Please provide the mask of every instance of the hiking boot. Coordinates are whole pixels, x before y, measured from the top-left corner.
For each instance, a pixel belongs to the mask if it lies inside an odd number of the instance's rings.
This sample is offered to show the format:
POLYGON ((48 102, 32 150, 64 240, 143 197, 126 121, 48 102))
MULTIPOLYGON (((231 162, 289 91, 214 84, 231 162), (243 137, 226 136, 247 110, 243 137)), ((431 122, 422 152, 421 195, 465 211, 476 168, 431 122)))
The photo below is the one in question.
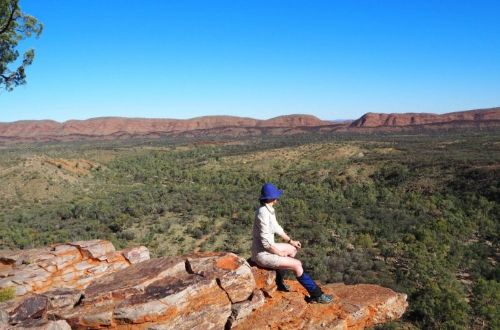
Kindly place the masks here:
POLYGON ((314 297, 308 297, 307 301, 310 303, 318 303, 325 304, 332 303, 334 300, 332 296, 322 293, 321 295, 314 297))
POLYGON ((277 291, 286 292, 290 292, 290 286, 284 283, 281 283, 277 285, 277 291))

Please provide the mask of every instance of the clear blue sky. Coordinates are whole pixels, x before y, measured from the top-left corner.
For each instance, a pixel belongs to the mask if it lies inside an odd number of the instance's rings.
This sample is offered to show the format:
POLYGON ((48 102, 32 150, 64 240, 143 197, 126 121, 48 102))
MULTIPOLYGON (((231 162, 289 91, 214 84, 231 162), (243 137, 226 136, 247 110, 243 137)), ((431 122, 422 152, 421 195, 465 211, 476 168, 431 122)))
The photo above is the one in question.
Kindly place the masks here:
POLYGON ((13 91, 0 93, 0 122, 24 119, 54 119, 59 121, 104 116, 183 118, 221 114, 265 118, 294 113, 312 114, 326 120, 356 118, 367 112, 430 112, 439 113, 500 105, 500 1, 447 1, 357 0, 353 1, 277 0, 179 0, 175 1, 151 0, 20 0, 22 8, 46 24, 42 37, 23 43, 36 49, 35 63, 28 69, 28 84, 13 91))

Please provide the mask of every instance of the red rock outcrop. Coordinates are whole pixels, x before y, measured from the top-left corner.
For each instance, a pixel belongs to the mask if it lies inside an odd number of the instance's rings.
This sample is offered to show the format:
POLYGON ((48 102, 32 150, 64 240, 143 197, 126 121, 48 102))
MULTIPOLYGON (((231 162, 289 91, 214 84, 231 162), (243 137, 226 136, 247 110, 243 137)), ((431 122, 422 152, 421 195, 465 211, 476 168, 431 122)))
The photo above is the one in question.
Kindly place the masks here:
POLYGON ((90 281, 76 285, 78 281, 75 277, 69 283, 57 280, 39 287, 32 285, 32 291, 0 305, 0 328, 19 329, 24 328, 47 329, 204 329, 360 329, 400 318, 407 306, 406 295, 375 285, 362 285, 348 286, 341 284, 324 285, 323 290, 335 296, 335 302, 327 305, 307 304, 305 290, 295 281, 288 281, 292 292, 277 292, 275 284, 275 272, 253 266, 243 259, 231 253, 198 253, 182 256, 148 259, 145 247, 115 252, 110 243, 105 241, 92 241, 58 245, 48 249, 25 251, 8 255, 3 252, 3 261, 12 266, 7 276, 16 276, 16 270, 23 272, 23 261, 29 260, 38 265, 43 261, 61 257, 62 252, 75 247, 81 255, 71 252, 75 257, 61 259, 49 264, 65 270, 70 265, 74 268, 84 260, 112 264, 128 255, 137 262, 118 270, 95 276, 90 281), (53 255, 47 259, 39 257, 49 253, 53 255))
POLYGON ((323 291, 334 296, 336 303, 323 305, 309 304, 304 298, 307 292, 295 281, 287 281, 291 288, 291 292, 285 293, 276 291, 271 299, 267 299, 261 308, 248 315, 244 321, 239 323, 233 328, 238 330, 271 329, 289 330, 300 329, 361 329, 400 318, 407 308, 406 295, 397 293, 389 289, 374 285, 361 284, 357 285, 331 284, 322 286, 323 291))
POLYGON ((364 132, 381 131, 397 131, 425 129, 430 130, 466 128, 476 129, 500 127, 500 107, 495 108, 465 111, 445 114, 415 113, 368 113, 354 121, 324 121, 309 115, 286 115, 264 120, 231 116, 208 116, 182 120, 176 119, 160 119, 109 117, 94 118, 83 120, 71 120, 61 123, 50 120, 27 120, 8 123, 0 123, 0 142, 66 141, 87 140, 102 140, 136 138, 156 138, 164 136, 231 136, 288 135, 306 133, 320 133, 338 131, 364 132))
POLYGON ((395 127, 418 126, 425 126, 443 124, 449 125, 454 124, 458 126, 470 123, 491 123, 500 126, 500 108, 485 109, 466 111, 443 114, 417 113, 393 113, 389 114, 381 113, 368 113, 364 115, 350 124, 349 128, 382 128, 395 127))
POLYGON ((47 248, 39 249, 23 250, 15 252, 5 251, 0 251, 0 288, 13 287, 17 296, 21 296, 27 293, 41 293, 53 288, 84 288, 92 281, 101 276, 127 267, 133 264, 149 259, 149 251, 144 247, 133 248, 122 251, 116 251, 112 243, 104 240, 94 240, 55 245, 47 248))
POLYGON ((113 138, 137 136, 172 135, 195 131, 218 130, 232 128, 239 128, 259 130, 273 128, 313 127, 329 125, 329 122, 323 121, 313 116, 307 115, 289 115, 263 120, 230 116, 209 116, 183 120, 109 117, 95 118, 84 120, 71 120, 61 123, 49 120, 31 121, 20 121, 9 123, 0 123, 0 140, 16 140, 33 141, 56 140, 66 141, 99 138, 113 138))

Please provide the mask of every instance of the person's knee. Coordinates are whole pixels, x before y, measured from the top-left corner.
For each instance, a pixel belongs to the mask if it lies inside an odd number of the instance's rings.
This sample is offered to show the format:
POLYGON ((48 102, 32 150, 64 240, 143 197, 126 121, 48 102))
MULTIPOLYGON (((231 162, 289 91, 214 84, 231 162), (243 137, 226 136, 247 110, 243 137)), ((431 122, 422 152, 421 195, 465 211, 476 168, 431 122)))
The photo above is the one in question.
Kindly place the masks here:
POLYGON ((292 246, 291 247, 291 256, 294 257, 297 253, 298 251, 296 247, 292 246))
POLYGON ((296 276, 298 277, 302 275, 303 271, 302 264, 301 262, 297 260, 297 262, 293 269, 296 276))

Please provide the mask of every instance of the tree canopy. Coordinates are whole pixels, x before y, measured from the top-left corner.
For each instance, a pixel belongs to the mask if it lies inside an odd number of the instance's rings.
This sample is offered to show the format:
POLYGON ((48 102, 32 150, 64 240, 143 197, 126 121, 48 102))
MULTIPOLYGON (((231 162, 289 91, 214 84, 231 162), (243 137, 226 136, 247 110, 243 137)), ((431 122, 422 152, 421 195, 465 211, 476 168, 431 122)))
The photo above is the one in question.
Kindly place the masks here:
POLYGON ((26 67, 32 63, 35 55, 34 49, 29 49, 25 51, 21 58, 17 47, 19 42, 24 39, 34 36, 38 37, 42 33, 43 25, 34 17, 23 12, 19 5, 19 0, 0 0, 0 89, 4 89, 10 91, 15 87, 26 83, 26 75, 25 71, 26 67))

